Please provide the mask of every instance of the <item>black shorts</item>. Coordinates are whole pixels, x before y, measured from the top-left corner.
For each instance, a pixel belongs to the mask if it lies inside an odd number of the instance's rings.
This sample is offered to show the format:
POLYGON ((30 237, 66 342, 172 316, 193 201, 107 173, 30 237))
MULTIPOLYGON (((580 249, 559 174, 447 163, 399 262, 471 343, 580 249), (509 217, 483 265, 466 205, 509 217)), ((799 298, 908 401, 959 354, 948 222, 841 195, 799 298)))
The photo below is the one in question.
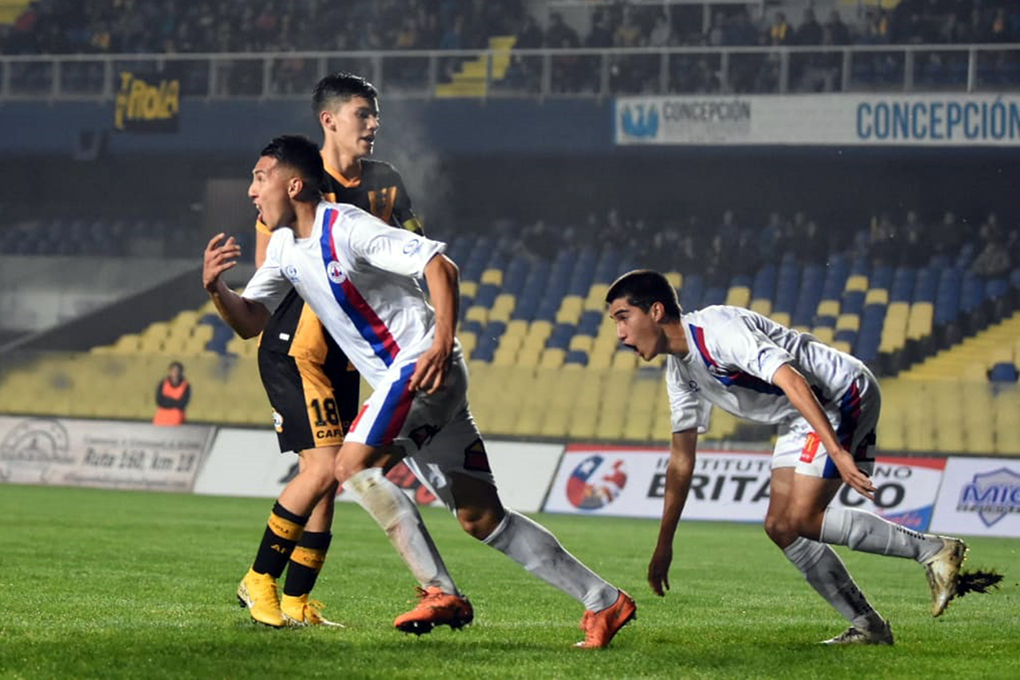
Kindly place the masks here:
POLYGON ((326 446, 339 446, 359 409, 360 377, 342 351, 323 330, 319 321, 299 299, 297 304, 292 300, 280 307, 265 332, 272 338, 264 337, 259 347, 258 362, 261 379, 273 410, 273 419, 281 451, 298 451, 326 446), (278 341, 285 335, 289 341, 284 346, 278 341))

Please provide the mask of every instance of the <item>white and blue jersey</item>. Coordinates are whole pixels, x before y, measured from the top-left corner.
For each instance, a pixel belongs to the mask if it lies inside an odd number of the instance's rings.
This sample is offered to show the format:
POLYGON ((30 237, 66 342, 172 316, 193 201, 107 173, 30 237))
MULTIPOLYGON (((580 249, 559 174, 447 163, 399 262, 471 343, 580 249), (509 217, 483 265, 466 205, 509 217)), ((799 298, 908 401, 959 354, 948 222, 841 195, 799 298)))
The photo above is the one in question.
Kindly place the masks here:
POLYGON ((323 202, 317 208, 314 230, 309 238, 296 239, 292 229, 276 228, 269 243, 264 263, 248 283, 243 294, 246 299, 262 303, 272 311, 292 286, 313 310, 327 330, 365 379, 375 388, 392 365, 404 357, 418 355, 431 344, 434 332, 434 314, 417 282, 430 258, 445 250, 445 245, 405 230, 393 229, 370 214, 352 205, 323 202))
POLYGON ((407 389, 419 357, 434 340, 434 314, 417 282, 429 260, 445 250, 445 245, 405 230, 394 229, 353 205, 320 202, 311 237, 297 240, 289 227, 274 230, 263 265, 253 276, 242 295, 272 310, 293 286, 374 391, 362 408, 344 439, 377 447, 397 443, 408 451, 407 465, 449 507, 454 508, 450 473, 466 474, 494 484, 484 445, 469 410, 467 398, 468 373, 458 342, 455 346, 446 383, 433 395, 407 389))
MULTIPOLYGON (((799 453, 801 463, 814 463, 817 455, 827 458, 806 422, 781 389, 772 383, 776 370, 788 363, 804 376, 823 408, 843 446, 856 455, 858 447, 873 445, 880 403, 878 383, 864 364, 857 359, 824 344, 811 335, 788 328, 752 311, 730 306, 713 306, 680 316, 689 349, 686 356, 668 355, 666 365, 666 380, 674 433, 695 428, 702 433, 707 431, 711 407, 718 407, 738 417, 764 424, 779 425, 779 436, 773 467, 793 466, 799 453)), ((822 476, 831 476, 832 464, 820 459, 822 476)))

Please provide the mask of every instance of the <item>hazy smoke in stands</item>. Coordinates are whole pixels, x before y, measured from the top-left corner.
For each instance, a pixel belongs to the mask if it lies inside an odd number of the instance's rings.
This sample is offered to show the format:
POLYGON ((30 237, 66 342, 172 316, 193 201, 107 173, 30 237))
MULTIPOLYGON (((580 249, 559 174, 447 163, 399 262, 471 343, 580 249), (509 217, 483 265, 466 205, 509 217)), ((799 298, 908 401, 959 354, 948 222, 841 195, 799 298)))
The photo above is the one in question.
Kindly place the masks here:
POLYGON ((441 158, 429 144, 429 138, 424 123, 412 113, 415 107, 403 105, 400 101, 386 101, 386 92, 381 92, 382 128, 373 158, 390 163, 401 173, 406 187, 413 201, 413 209, 424 221, 427 235, 441 240, 449 237, 454 225, 448 222, 454 218, 450 180, 443 174, 441 158))

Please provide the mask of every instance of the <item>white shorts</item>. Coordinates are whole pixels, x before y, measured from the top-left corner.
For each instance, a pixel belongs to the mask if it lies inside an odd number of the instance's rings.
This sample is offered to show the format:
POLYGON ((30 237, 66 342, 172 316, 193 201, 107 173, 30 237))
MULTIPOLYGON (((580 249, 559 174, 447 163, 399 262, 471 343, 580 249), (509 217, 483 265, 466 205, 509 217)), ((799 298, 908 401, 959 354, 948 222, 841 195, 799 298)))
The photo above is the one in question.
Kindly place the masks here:
POLYGON ((379 447, 395 444, 403 448, 407 454, 404 461, 420 481, 449 508, 456 509, 450 486, 450 473, 458 473, 477 478, 495 485, 482 438, 471 415, 467 398, 468 384, 467 368, 458 346, 454 353, 445 384, 433 396, 421 391, 412 394, 407 388, 417 357, 393 363, 370 398, 365 403, 347 435, 346 440, 379 447))
MULTIPOLYGON (((870 476, 874 467, 874 449, 876 442, 876 432, 881 406, 881 394, 877 380, 869 370, 865 369, 839 398, 823 407, 842 446, 853 455, 859 469, 870 476)), ((830 479, 840 477, 839 472, 817 435, 805 419, 798 417, 780 425, 778 438, 773 452, 772 469, 795 467, 795 473, 830 479)))

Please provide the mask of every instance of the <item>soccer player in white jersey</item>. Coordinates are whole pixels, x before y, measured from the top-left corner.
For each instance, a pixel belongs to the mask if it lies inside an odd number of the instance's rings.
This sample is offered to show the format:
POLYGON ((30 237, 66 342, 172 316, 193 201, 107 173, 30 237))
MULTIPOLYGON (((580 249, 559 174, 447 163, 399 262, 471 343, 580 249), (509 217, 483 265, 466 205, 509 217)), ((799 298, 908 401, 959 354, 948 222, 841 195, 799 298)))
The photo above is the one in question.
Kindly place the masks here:
POLYGON ((264 261, 239 297, 224 284, 219 276, 237 262, 239 246, 221 234, 211 240, 205 252, 203 282, 224 318, 243 338, 257 335, 277 302, 294 287, 374 390, 347 434, 337 459, 337 480, 381 526, 422 587, 420 605, 395 620, 394 625, 405 632, 428 633, 435 625, 464 626, 474 618, 470 603, 457 589, 425 527, 415 504, 382 473, 393 455, 407 454, 406 462, 422 482, 453 511, 466 532, 521 564, 526 570, 585 604, 582 626, 587 638, 578 646, 604 648, 620 628, 635 616, 635 601, 594 573, 565 550, 551 533, 527 517, 502 507, 480 435, 468 410, 466 366, 454 334, 459 298, 457 266, 443 254, 445 245, 404 230, 393 229, 357 207, 321 201, 320 185, 324 166, 317 146, 302 136, 285 136, 274 139, 261 153, 249 190, 263 223, 273 232, 264 261), (418 284, 419 277, 427 282, 433 306, 428 305, 418 284))
POLYGON ((828 506, 843 482, 870 499, 875 489, 869 478, 874 462, 872 454, 881 401, 878 383, 866 366, 856 358, 827 346, 810 335, 792 330, 746 309, 717 305, 684 315, 675 290, 661 273, 640 269, 624 275, 612 284, 605 296, 609 314, 615 322, 619 339, 646 361, 666 354, 666 383, 671 407, 672 435, 660 531, 647 573, 650 586, 661 597, 668 588, 673 540, 691 484, 698 434, 706 430, 712 405, 749 420, 779 426, 772 462, 770 501, 765 521, 766 533, 825 600, 850 622, 850 629, 826 642, 830 644, 893 644, 891 626, 869 604, 829 544, 845 545, 854 550, 913 559, 924 565, 932 596, 931 615, 940 616, 956 592, 960 567, 967 549, 962 540, 911 531, 864 510, 828 506))

